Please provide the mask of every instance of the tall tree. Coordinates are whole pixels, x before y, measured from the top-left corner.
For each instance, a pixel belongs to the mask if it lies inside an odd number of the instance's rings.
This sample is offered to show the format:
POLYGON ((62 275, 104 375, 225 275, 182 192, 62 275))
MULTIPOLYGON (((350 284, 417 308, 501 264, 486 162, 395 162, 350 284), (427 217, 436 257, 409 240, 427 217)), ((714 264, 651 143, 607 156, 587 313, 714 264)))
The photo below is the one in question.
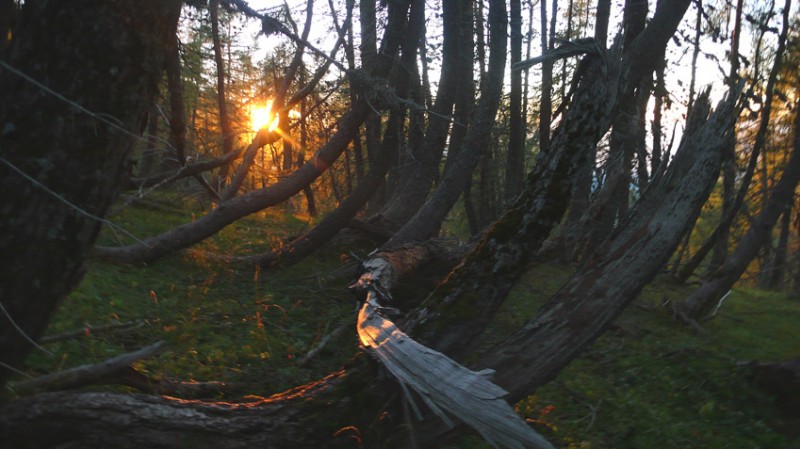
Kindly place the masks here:
POLYGON ((508 18, 504 3, 498 0, 491 0, 489 4, 490 56, 487 73, 473 122, 469 128, 462 147, 458 152, 458 158, 452 162, 444 174, 440 183, 424 206, 386 243, 386 248, 409 241, 429 238, 438 230, 443 220, 462 192, 483 152, 488 146, 492 128, 501 98, 507 47, 507 26, 508 18))
MULTIPOLYGON (((510 203, 523 187, 525 160, 525 136, 524 121, 522 115, 522 71, 512 71, 510 77, 509 136, 505 174, 504 195, 506 203, 510 203)), ((521 61, 522 51, 522 13, 520 0, 511 0, 510 5, 510 63, 513 64, 521 61)))
POLYGON ((0 108, 0 121, 6 126, 0 136, 0 191, 5 205, 0 214, 0 253, 17 255, 13 264, 0 271, 0 295, 2 306, 0 329, 0 385, 4 385, 11 373, 7 367, 19 367, 60 302, 84 275, 83 262, 100 229, 104 215, 115 198, 124 175, 128 173, 130 151, 152 105, 162 73, 164 59, 176 29, 181 1, 151 1, 144 4, 126 1, 78 0, 71 2, 25 2, 0 69, 0 89, 5 93, 0 108))
POLYGON ((472 66, 472 50, 464 56, 461 37, 472 36, 472 27, 462 33, 466 18, 471 19, 471 11, 465 1, 443 2, 441 15, 443 32, 442 65, 436 98, 428 117, 423 146, 418 149, 411 148, 415 157, 410 161, 398 188, 382 213, 390 222, 399 225, 405 224, 424 203, 435 181, 439 175, 439 167, 448 135, 455 102, 461 88, 472 82, 463 69, 472 66), (463 58, 469 58, 465 65, 458 62, 463 58))
MULTIPOLYGON (((222 39, 221 41, 219 26, 219 0, 209 0, 209 19, 211 24, 212 40, 212 45, 216 70, 217 103, 219 127, 221 135, 222 149, 222 154, 226 154, 233 150, 234 134, 228 111, 226 88, 226 67, 223 58, 222 39)), ((227 185, 227 178, 230 165, 226 164, 220 170, 218 182, 218 190, 227 185)))
MULTIPOLYGON (((726 153, 722 173, 722 216, 732 213, 735 202, 735 193, 736 163, 735 151, 736 143, 734 138, 730 148, 726 153)), ((734 18, 734 26, 731 37, 731 45, 729 61, 730 67, 727 81, 728 85, 732 86, 739 82, 739 47, 741 28, 743 0, 738 0, 734 18)), ((708 265, 708 272, 712 272, 722 264, 728 253, 730 227, 721 227, 715 247, 708 265)))
MULTIPOLYGON (((730 207, 726 208, 716 228, 691 258, 676 274, 676 279, 680 282, 685 282, 694 272, 717 243, 728 231, 744 202, 759 159, 766 143, 767 134, 771 115, 773 99, 775 95, 776 83, 782 66, 789 27, 789 13, 791 1, 787 0, 784 12, 784 22, 777 42, 778 46, 775 53, 775 59, 769 73, 764 95, 763 107, 760 112, 759 125, 754 141, 748 164, 740 182, 740 187, 730 207)), ((733 151, 733 146, 727 151, 733 151)))

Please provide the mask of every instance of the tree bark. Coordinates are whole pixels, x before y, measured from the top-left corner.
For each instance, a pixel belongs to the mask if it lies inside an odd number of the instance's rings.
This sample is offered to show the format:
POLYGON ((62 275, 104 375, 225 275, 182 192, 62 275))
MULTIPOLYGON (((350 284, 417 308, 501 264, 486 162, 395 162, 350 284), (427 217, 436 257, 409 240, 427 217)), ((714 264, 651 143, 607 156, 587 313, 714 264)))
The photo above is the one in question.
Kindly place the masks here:
MULTIPOLYGON (((148 1, 145 6, 130 1, 75 1, 68 4, 61 2, 26 2, 21 12, 19 25, 0 68, 0 91, 4 92, 4 101, 0 105, 0 122, 6 125, 0 137, 0 195, 5 201, 0 216, 0 254, 15 255, 14 263, 0 272, 0 296, 4 310, 0 320, 0 362, 19 368, 59 303, 83 276, 83 261, 98 234, 103 216, 116 196, 124 174, 128 172, 133 138, 141 132, 160 80, 166 48, 176 29, 180 1, 148 1)), ((11 373, 0 368, 0 386, 4 385, 11 373)))
MULTIPOLYGON (((606 241, 583 267, 548 302, 537 315, 498 349, 485 357, 486 365, 498 368, 497 384, 510 388, 512 400, 533 385, 539 385, 550 380, 573 358, 572 351, 580 351, 593 341, 638 294, 641 290, 665 265, 686 230, 695 221, 715 182, 721 162, 722 142, 730 137, 731 129, 728 125, 739 114, 735 111, 736 95, 730 94, 704 124, 689 131, 689 138, 684 139, 668 172, 647 191, 620 231, 606 241)), ((708 110, 707 102, 701 109, 699 103, 694 115, 701 124, 708 110)))

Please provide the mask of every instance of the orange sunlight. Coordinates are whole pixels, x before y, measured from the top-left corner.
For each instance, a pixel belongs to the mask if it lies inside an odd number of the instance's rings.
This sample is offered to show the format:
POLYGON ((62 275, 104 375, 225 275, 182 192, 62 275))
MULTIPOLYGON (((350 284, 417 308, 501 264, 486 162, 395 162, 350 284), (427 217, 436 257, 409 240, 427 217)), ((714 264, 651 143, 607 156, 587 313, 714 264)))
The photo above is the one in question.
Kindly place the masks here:
POLYGON ((273 131, 278 127, 279 119, 277 115, 273 115, 270 111, 273 102, 270 100, 263 106, 251 106, 250 111, 251 122, 253 130, 257 131, 266 128, 269 132, 273 131))
MULTIPOLYGON (((272 105, 272 100, 268 100, 264 106, 251 105, 250 108, 251 126, 254 131, 258 131, 266 127, 269 132, 275 131, 278 127, 279 123, 279 117, 270 112, 272 105)), ((295 119, 300 117, 300 113, 294 110, 290 110, 288 116, 295 119)))

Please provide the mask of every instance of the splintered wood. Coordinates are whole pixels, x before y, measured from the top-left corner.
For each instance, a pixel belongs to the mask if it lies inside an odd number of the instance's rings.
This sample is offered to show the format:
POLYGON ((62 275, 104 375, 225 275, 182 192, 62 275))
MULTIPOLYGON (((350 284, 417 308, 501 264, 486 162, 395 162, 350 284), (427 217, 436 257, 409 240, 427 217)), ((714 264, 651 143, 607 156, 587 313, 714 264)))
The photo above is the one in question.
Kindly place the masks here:
POLYGON ((357 329, 360 340, 365 350, 377 359, 396 378, 417 416, 421 418, 421 414, 409 390, 413 390, 433 412, 450 426, 454 424, 450 416, 456 417, 480 433, 482 437, 495 447, 522 448, 554 448, 551 444, 526 424, 503 398, 508 392, 490 381, 494 371, 487 369, 477 372, 467 369, 443 354, 418 343, 403 332, 391 321, 380 315, 381 306, 377 298, 386 296, 397 275, 393 269, 397 260, 387 261, 381 258, 374 258, 364 264, 368 271, 359 279, 358 285, 368 291, 367 298, 358 315, 357 329))

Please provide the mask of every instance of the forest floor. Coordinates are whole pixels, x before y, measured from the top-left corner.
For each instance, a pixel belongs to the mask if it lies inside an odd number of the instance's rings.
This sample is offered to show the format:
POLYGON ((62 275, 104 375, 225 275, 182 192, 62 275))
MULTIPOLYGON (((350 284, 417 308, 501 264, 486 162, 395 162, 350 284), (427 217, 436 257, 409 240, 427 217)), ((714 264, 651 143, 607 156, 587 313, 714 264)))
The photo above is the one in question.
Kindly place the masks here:
MULTIPOLYGON (((102 360, 164 340, 168 346, 156 356, 136 363, 136 368, 154 378, 225 382, 226 390, 209 399, 227 399, 249 395, 268 396, 335 370, 359 351, 355 328, 357 297, 347 288, 358 275, 352 255, 366 256, 372 247, 341 243, 327 247, 293 267, 262 272, 250 266, 231 267, 197 253, 172 255, 145 267, 90 261, 85 279, 61 306, 47 333, 51 335, 92 326, 134 322, 133 328, 107 335, 94 335, 88 328, 83 336, 46 344, 53 356, 38 352, 29 359, 28 375, 35 376, 102 360), (303 360, 304 356, 329 334, 345 326, 314 358, 303 360)), ((714 320, 703 323, 704 333, 673 320, 670 303, 682 300, 692 289, 657 280, 590 349, 538 393, 517 404, 518 411, 559 448, 799 448, 800 419, 790 417, 776 405, 776 399, 754 385, 751 370, 741 362, 786 360, 800 357, 800 301, 784 295, 743 288, 732 291, 714 320)), ((308 219, 279 211, 256 214, 231 226, 197 248, 205 252, 236 255, 263 251, 308 226, 308 219)), ((569 270, 562 266, 545 265, 532 269, 517 286, 480 345, 486 350, 536 313, 537 308, 568 278, 569 270)), ((110 219, 135 235, 151 235, 192 218, 192 202, 186 202, 186 212, 171 212, 174 197, 168 202, 131 207, 110 219)), ((451 447, 488 448, 478 438, 466 438, 451 447)), ((104 230, 100 243, 117 244, 119 235, 104 230)))

